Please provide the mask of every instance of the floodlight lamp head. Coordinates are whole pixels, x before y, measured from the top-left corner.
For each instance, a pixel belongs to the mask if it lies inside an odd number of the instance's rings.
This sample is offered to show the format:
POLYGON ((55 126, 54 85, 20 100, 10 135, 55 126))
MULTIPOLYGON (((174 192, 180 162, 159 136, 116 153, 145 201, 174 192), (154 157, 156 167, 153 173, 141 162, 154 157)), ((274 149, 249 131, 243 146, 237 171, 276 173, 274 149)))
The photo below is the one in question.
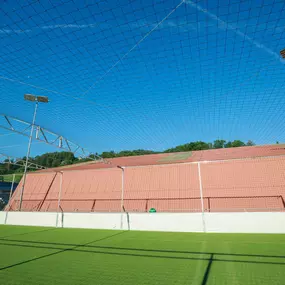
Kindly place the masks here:
POLYGON ((36 98, 37 97, 31 94, 25 94, 24 97, 25 100, 35 102, 33 101, 37 101, 36 98))
POLYGON ((44 96, 37 96, 37 101, 40 102, 44 103, 48 103, 49 101, 48 97, 44 96))
POLYGON ((25 100, 35 102, 48 103, 49 101, 48 97, 44 96, 37 96, 30 94, 25 94, 24 97, 25 100))

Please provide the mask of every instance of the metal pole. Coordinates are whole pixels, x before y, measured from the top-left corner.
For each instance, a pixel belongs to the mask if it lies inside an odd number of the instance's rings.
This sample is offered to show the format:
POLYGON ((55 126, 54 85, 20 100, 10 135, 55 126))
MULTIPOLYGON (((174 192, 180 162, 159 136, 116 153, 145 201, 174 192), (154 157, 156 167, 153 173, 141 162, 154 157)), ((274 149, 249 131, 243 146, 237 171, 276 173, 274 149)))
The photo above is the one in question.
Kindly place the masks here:
POLYGON ((60 209, 61 196, 62 188, 63 176, 63 172, 58 172, 61 174, 60 177, 60 185, 59 189, 58 204, 57 214, 56 223, 56 227, 58 227, 58 216, 60 209))
POLYGON ((125 211, 124 208, 124 180, 125 172, 124 174, 125 167, 120 166, 116 166, 122 170, 122 174, 121 189, 121 212, 125 211))
POLYGON ((121 192, 121 229, 123 229, 123 212, 125 212, 124 203, 124 175, 125 175, 124 171, 125 167, 118 166, 116 166, 122 170, 122 179, 121 183, 122 181, 121 189, 122 187, 121 192))
POLYGON ((121 201, 121 211, 124 211, 124 175, 125 177, 124 167, 120 168, 122 169, 122 186, 121 201))
POLYGON ((33 133, 34 129, 34 124, 35 122, 38 105, 38 101, 36 101, 33 118, 31 129, 28 146, 27 154, 26 158, 24 174, 23 178, 23 182, 20 194, 20 203, 19 210, 20 212, 22 208, 22 204, 24 189, 26 181, 26 177, 28 164, 29 154, 30 156, 30 151, 32 140, 33 133))
POLYGON ((198 167, 198 171, 199 181, 200 194, 201 206, 202 216, 203 230, 205 233, 206 229, 205 222, 204 209, 203 192, 202 181, 201 177, 201 173, 200 162, 197 163, 198 167))

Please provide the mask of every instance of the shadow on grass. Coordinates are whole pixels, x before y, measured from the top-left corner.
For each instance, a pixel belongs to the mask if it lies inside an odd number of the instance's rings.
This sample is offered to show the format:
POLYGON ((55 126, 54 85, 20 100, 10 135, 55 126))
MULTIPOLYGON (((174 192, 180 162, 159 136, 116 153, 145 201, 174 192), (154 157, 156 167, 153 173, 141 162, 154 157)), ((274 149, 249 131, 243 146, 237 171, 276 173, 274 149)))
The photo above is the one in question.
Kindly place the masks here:
MULTIPOLYGON (((108 255, 121 256, 141 257, 152 258, 166 259, 189 260, 195 260, 200 261, 202 260, 209 261, 208 267, 205 274, 204 279, 207 279, 210 271, 211 265, 213 261, 222 262, 246 263, 255 264, 266 264, 285 265, 285 261, 283 262, 262 261, 258 260, 246 260, 224 259, 217 256, 222 255, 234 256, 234 254, 227 254, 209 253, 203 252, 199 253, 195 252, 193 257, 187 256, 164 255, 160 255, 144 254, 145 250, 137 249, 129 249, 127 250, 137 251, 136 253, 126 252, 122 252, 121 248, 112 247, 113 250, 116 249, 120 251, 114 252, 103 251, 97 250, 88 250, 88 245, 92 243, 97 242, 111 238, 122 234, 127 232, 121 232, 113 235, 109 236, 83 244, 77 244, 76 246, 60 249, 56 247, 35 245, 27 244, 18 244, 0 243, 2 245, 15 247, 36 248, 43 249, 60 250, 49 254, 45 255, 32 259, 25 261, 12 265, 0 268, 2 270, 36 260, 51 256, 68 251, 73 252, 87 253, 108 255), (205 257, 196 256, 195 255, 204 255, 205 257), (78 249, 82 247, 84 249, 78 249)), ((161 251, 152 250, 153 253, 157 252, 161 254, 161 251)), ((102 247, 95 247, 94 245, 93 249, 99 249, 102 247)), ((249 258, 245 254, 244 257, 249 258)), ((186 252, 189 256, 189 252, 186 252)))
POLYGON ((104 255, 119 256, 162 259, 181 260, 208 261, 203 278, 200 285, 206 285, 209 279, 211 269, 213 262, 229 262, 253 264, 281 265, 285 266, 285 262, 278 262, 254 260, 246 260, 224 259, 220 256, 228 256, 232 257, 237 256, 242 256, 246 258, 252 257, 275 258, 285 258, 282 256, 273 256, 238 254, 219 253, 197 252, 162 250, 156 250, 132 248, 109 247, 103 246, 90 246, 90 244, 113 238, 114 237, 127 233, 127 231, 124 231, 82 244, 70 244, 30 241, 8 240, 2 239, 1 245, 16 247, 33 248, 57 250, 58 251, 48 254, 27 260, 4 267, 0 268, 0 271, 15 267, 62 253, 67 252, 74 252, 90 254, 99 254, 104 255), (174 254, 191 254, 194 256, 175 256, 174 254), (66 248, 60 249, 53 246, 69 246, 66 248), (116 250, 116 252, 109 252, 105 250, 116 250), (161 255, 161 253, 169 254, 171 255, 161 255), (145 254, 150 252, 154 254, 145 254), (6 243, 10 241, 14 243, 6 243))
MULTIPOLYGON (((153 249, 138 248, 122 247, 105 246, 95 245, 96 246, 88 245, 92 243, 92 242, 87 244, 83 247, 85 247, 93 249, 100 249, 130 251, 152 252, 159 253, 172 253, 177 254, 210 255, 214 254, 217 255, 226 256, 249 257, 268 258, 272 258, 285 259, 285 256, 277 255, 252 254, 236 253, 205 252, 189 251, 182 251, 153 249)), ((0 238, 0 242, 3 241, 7 241, 17 243, 28 243, 38 245, 67 246, 71 246, 78 247, 83 245, 77 244, 71 244, 73 243, 68 244, 64 243, 48 242, 39 241, 25 240, 12 240, 4 238, 0 238)), ((51 246, 51 249, 59 249, 57 248, 52 248, 51 246)), ((46 248, 50 248, 48 247, 43 247, 46 248)))
MULTIPOLYGON (((129 231, 121 231, 121 232, 106 236, 102 238, 94 240, 84 244, 72 244, 25 240, 18 240, 8 239, 5 237, 0 237, 0 245, 15 247, 45 249, 56 250, 54 252, 30 259, 24 261, 0 268, 1 271, 12 268, 32 262, 46 258, 66 252, 74 252, 79 253, 104 255, 119 256, 160 259, 194 261, 208 261, 206 269, 205 267, 205 272, 201 281, 201 285, 206 285, 209 279, 210 274, 213 262, 227 262, 251 264, 281 265, 285 266, 285 256, 253 254, 208 252, 178 251, 172 250, 150 249, 139 248, 121 247, 94 245, 90 244, 104 241, 126 233, 129 231), (272 258, 279 259, 281 262, 269 261, 268 258, 272 258), (249 258, 263 258, 263 260, 249 260, 249 258), (60 248, 55 246, 62 246, 65 248, 60 248), (235 259, 235 257, 239 257, 239 259, 235 259)), ((38 233, 57 229, 46 229, 44 230, 12 235, 11 236, 23 235, 33 233, 38 233)))
MULTIPOLYGON (((38 257, 27 260, 17 263, 4 267, 0 268, 0 271, 7 269, 12 268, 16 266, 22 265, 30 262, 38 260, 55 255, 68 251, 72 251, 77 249, 75 248, 87 246, 89 244, 109 239, 118 235, 124 234, 126 232, 121 232, 99 239, 83 244, 79 244, 75 246, 63 249, 60 250, 55 252, 38 257)), ((58 250, 58 248, 45 247, 35 246, 20 245, 16 245, 16 246, 25 247, 30 247, 46 249, 54 249, 58 250)), ((14 246, 11 244, 7 244, 3 243, 3 245, 12 246, 14 246)))
POLYGON ((6 240, 6 238, 17 236, 21 236, 35 233, 47 232, 48 231, 54 231, 58 229, 54 228, 48 228, 48 229, 33 231, 21 233, 15 234, 4 236, 0 236, 0 240, 6 240))
POLYGON ((212 253, 209 259, 207 267, 205 272, 203 278, 201 285, 206 285, 208 280, 209 275, 211 268, 213 260, 213 256, 214 256, 212 253))

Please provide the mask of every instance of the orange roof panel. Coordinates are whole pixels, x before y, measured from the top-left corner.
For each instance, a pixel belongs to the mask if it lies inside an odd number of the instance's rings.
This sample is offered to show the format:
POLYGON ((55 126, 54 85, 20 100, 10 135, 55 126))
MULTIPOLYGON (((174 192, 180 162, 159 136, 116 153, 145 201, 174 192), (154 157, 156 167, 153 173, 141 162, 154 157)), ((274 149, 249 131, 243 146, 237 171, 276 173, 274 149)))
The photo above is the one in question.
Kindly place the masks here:
MULTIPOLYGON (((139 212, 144 212, 153 207, 160 211, 166 211, 170 212, 177 211, 201 211, 200 188, 198 165, 195 161, 200 161, 201 181, 205 211, 234 211, 247 209, 280 209, 285 208, 285 155, 284 146, 280 145, 260 147, 247 147, 201 151, 181 154, 164 154, 117 158, 111 161, 127 166, 124 171, 124 206, 126 211, 139 212)), ((89 212, 121 212, 122 180, 123 169, 104 164, 104 169, 99 162, 91 164, 84 164, 84 168, 70 168, 62 170, 62 174, 51 170, 44 172, 29 173, 27 177, 22 210, 33 211, 57 211, 58 206, 57 201, 60 196, 62 209, 66 212, 72 211, 89 212), (62 180, 61 195, 59 195, 61 176, 62 180)), ((20 183, 12 198, 10 205, 12 210, 18 210, 21 185, 20 183)))

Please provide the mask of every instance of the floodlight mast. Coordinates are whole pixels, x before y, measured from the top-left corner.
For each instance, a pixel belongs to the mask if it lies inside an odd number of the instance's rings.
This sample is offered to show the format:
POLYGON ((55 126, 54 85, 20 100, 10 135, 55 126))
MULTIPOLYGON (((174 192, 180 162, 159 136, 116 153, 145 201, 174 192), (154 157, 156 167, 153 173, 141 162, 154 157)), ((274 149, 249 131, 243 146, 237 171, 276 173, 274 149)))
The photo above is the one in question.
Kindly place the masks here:
POLYGON ((33 134, 37 111, 39 102, 43 103, 47 103, 49 102, 48 97, 42 96, 37 96, 30 94, 26 94, 25 93, 24 98, 26 101, 36 102, 35 105, 35 106, 31 128, 29 139, 28 148, 26 157, 24 173, 23 177, 23 181, 20 194, 20 200, 19 211, 21 211, 22 207, 23 196, 25 185, 27 173, 28 164, 28 160, 29 158, 33 134))

